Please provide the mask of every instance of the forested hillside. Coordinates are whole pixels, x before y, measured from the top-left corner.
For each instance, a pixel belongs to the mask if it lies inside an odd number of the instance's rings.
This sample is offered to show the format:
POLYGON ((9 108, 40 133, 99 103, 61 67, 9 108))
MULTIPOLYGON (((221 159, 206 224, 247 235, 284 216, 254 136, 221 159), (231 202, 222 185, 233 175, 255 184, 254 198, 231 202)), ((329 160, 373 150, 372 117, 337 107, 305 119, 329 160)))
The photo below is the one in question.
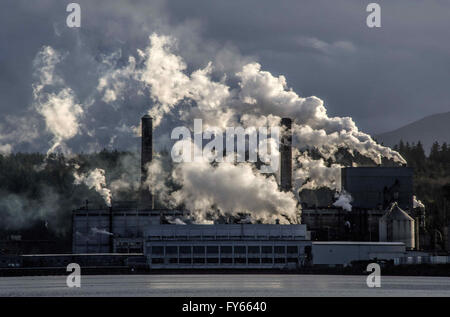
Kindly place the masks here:
POLYGON ((417 197, 425 204, 427 211, 427 222, 430 228, 435 228, 441 231, 443 226, 447 225, 450 217, 450 149, 447 143, 440 144, 436 142, 432 145, 429 156, 426 156, 422 145, 420 142, 412 144, 401 142, 393 148, 400 152, 408 162, 408 165, 414 168, 414 191, 417 197))

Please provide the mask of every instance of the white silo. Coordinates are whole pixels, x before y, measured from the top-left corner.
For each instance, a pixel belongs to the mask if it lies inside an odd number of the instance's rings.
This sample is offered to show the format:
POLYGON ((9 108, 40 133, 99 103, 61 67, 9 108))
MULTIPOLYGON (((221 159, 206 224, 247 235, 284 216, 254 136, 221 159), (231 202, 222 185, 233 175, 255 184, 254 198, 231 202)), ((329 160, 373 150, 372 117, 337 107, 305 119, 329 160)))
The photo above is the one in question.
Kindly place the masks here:
POLYGON ((379 223, 379 233, 380 241, 397 242, 404 242, 406 247, 411 249, 415 247, 415 223, 414 219, 410 216, 397 205, 397 203, 393 203, 390 208, 383 217, 380 218, 379 223))

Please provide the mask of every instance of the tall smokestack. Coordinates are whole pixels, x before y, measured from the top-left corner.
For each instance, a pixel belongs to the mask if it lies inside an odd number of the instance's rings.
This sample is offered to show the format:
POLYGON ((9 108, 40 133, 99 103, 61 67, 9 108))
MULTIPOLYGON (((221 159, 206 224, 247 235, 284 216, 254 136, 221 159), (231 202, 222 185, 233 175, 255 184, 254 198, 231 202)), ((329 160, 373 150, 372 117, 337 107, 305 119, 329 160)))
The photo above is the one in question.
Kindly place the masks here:
POLYGON ((141 169, 141 180, 140 201, 140 205, 142 209, 153 209, 153 198, 148 187, 144 185, 147 178, 147 170, 146 165, 152 161, 153 152, 152 147, 152 118, 148 115, 144 115, 141 119, 141 169))
POLYGON ((289 118, 282 118, 281 121, 282 130, 281 134, 280 155, 280 182, 281 186, 280 187, 282 191, 292 191, 292 130, 291 132, 292 120, 289 118))

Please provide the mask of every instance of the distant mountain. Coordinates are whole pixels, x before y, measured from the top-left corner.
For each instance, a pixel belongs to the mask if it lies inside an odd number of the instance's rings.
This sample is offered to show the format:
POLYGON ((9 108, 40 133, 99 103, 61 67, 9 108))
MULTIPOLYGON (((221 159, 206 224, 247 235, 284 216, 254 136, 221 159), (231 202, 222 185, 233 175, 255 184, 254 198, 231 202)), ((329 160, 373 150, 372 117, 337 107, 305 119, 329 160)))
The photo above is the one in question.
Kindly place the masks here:
POLYGON ((390 132, 383 133, 375 136, 378 142, 388 146, 393 146, 402 140, 409 143, 421 141, 427 154, 428 153, 433 143, 437 141, 441 144, 444 142, 450 143, 450 112, 432 115, 431 115, 390 132))

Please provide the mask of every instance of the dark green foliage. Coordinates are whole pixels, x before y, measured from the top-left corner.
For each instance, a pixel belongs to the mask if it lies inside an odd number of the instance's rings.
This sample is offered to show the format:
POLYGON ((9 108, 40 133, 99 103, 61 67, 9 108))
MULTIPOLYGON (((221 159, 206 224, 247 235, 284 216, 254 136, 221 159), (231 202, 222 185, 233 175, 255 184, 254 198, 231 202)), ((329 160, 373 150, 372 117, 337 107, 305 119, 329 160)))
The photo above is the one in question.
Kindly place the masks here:
POLYGON ((427 209, 427 223, 430 230, 436 229, 442 232, 443 227, 447 225, 450 220, 450 149, 445 142, 441 145, 437 142, 434 143, 427 158, 425 154, 421 143, 405 144, 401 141, 394 149, 400 152, 407 161, 409 166, 413 167, 415 172, 414 179, 414 191, 416 195, 425 205, 427 209))
MULTIPOLYGON (((72 210, 84 205, 87 198, 91 206, 104 205, 104 200, 96 191, 84 185, 74 185, 74 171, 85 173, 95 168, 105 169, 107 184, 121 176, 125 167, 121 159, 125 157, 134 165, 133 159, 138 156, 127 152, 110 151, 104 150, 98 153, 88 154, 79 154, 69 158, 61 154, 52 154, 48 156, 38 153, 17 153, 6 156, 0 155, 0 240, 5 238, 10 234, 21 234, 24 239, 48 239, 61 240, 63 245, 70 251, 71 227, 71 214, 72 210), (78 165, 79 169, 74 168, 78 165)), ((134 199, 132 192, 128 197, 120 197, 124 199, 134 199)))

